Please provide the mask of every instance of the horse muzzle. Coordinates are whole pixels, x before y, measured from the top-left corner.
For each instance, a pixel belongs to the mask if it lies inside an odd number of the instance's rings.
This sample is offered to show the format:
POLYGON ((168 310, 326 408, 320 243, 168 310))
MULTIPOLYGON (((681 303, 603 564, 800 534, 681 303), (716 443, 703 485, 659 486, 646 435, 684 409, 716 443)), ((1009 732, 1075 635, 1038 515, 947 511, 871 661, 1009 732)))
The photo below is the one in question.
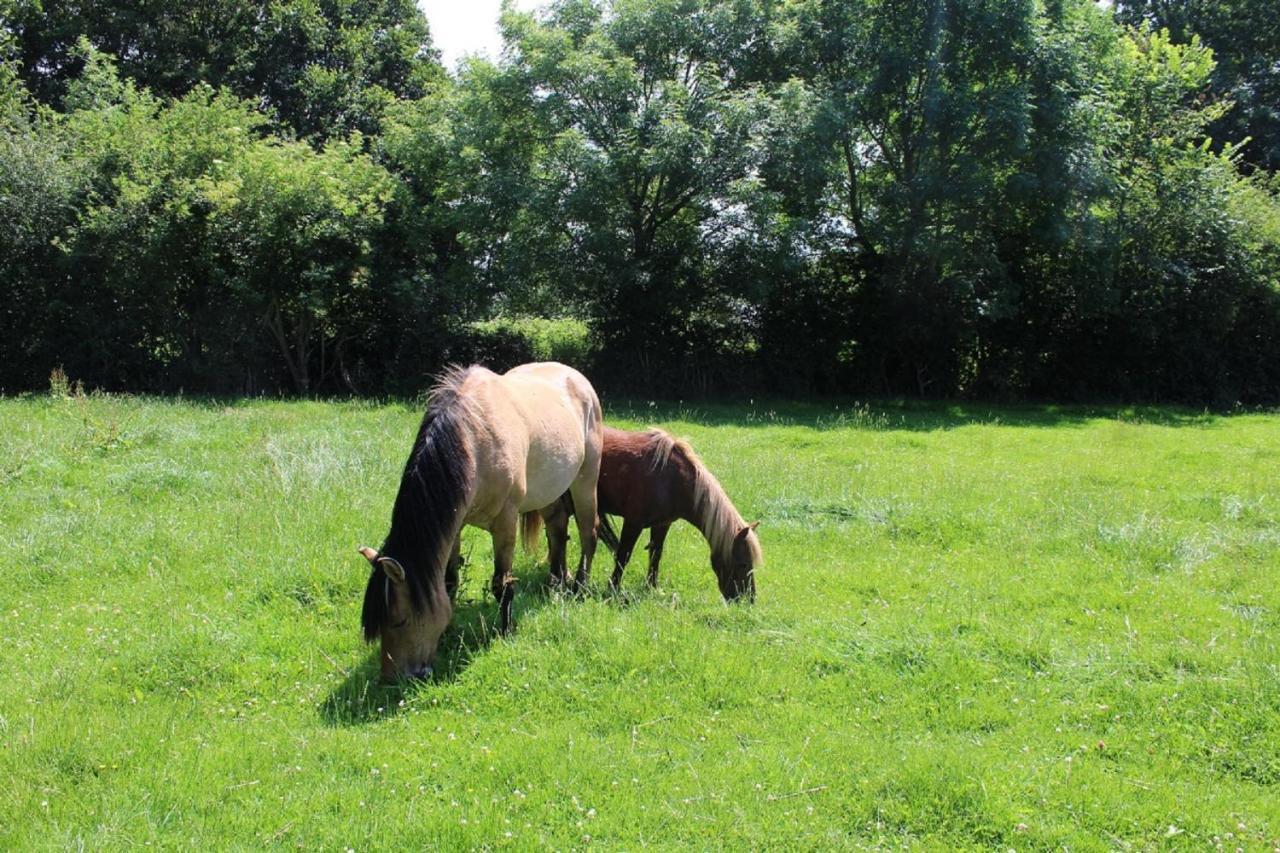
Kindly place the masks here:
POLYGON ((405 673, 404 677, 408 680, 413 681, 421 681, 430 679, 433 675, 433 667, 429 664, 424 664, 419 667, 413 669, 405 673))
POLYGON ((400 682, 406 682, 425 681, 431 679, 434 671, 432 666, 428 664, 423 665, 402 671, 386 670, 382 672, 382 681, 386 684, 394 684, 400 682))

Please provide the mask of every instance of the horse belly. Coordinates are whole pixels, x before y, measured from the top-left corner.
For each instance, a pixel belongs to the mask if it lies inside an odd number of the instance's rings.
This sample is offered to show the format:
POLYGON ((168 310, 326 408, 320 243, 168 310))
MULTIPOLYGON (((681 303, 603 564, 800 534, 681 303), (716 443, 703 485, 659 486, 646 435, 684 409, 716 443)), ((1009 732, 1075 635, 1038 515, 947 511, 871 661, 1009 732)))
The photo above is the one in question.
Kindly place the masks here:
POLYGON ((527 426, 527 443, 524 463, 525 493, 519 507, 522 512, 542 509, 556 502, 580 475, 586 463, 590 416, 587 401, 579 398, 572 389, 571 376, 581 376, 563 365, 549 364, 534 364, 517 367, 503 375, 527 426))
POLYGON ((649 527, 661 523, 670 523, 678 518, 678 513, 673 504, 669 471, 653 471, 653 463, 643 448, 635 449, 615 444, 611 446, 606 444, 597 485, 597 505, 599 513, 619 516, 642 527, 649 527))
POLYGON ((580 441, 575 448, 572 442, 551 442, 540 444, 532 441, 526 464, 526 495, 520 507, 521 512, 541 509, 554 503, 567 491, 582 469, 584 461, 584 452, 580 441))

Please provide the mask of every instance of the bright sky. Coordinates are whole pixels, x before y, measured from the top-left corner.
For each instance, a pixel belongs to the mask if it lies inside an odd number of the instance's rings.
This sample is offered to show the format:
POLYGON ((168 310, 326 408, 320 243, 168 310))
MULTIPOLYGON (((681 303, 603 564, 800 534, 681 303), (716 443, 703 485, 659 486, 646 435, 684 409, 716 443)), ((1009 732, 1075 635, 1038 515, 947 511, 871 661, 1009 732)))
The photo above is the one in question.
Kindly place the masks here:
MULTIPOLYGON (((500 0, 417 0, 428 18, 434 44, 441 52, 445 67, 453 71, 458 60, 466 54, 482 53, 496 59, 502 46, 497 24, 500 8, 500 0)), ((530 10, 544 4, 542 0, 516 0, 516 8, 530 10)))
MULTIPOLYGON (((455 69, 458 60, 466 54, 483 53, 496 60, 501 48, 501 41, 497 24, 501 0, 416 0, 429 19, 433 42, 441 52, 444 65, 451 70, 455 69)), ((514 0, 517 9, 532 10, 544 5, 544 0, 514 0)), ((1098 0, 1109 7, 1112 0, 1098 0)))
MULTIPOLYGON (((502 37, 498 36, 498 9, 503 0, 417 0, 431 25, 431 37, 444 62, 444 67, 452 70, 457 67, 458 61, 468 54, 485 54, 496 60, 502 47, 502 37)), ((516 0, 516 9, 535 9, 544 4, 542 0, 516 0)), ((1110 6, 1112 0, 1099 0, 1103 5, 1110 6)))

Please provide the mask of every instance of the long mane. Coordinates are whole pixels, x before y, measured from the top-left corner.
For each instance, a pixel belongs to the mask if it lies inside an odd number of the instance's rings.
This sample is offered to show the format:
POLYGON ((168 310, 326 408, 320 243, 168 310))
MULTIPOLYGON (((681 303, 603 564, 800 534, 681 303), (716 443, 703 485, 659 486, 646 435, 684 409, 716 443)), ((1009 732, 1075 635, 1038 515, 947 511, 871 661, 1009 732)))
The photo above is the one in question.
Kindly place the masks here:
MULTIPOLYGON (((649 441, 647 452, 652 470, 657 471, 665 467, 673 455, 678 454, 684 457, 696 472, 692 501, 695 524, 704 534, 713 553, 725 561, 731 559, 735 537, 745 525, 744 520, 718 480, 705 465, 688 442, 659 429, 652 429, 648 431, 649 441)), ((755 536, 748 538, 752 552, 752 567, 757 568, 763 564, 763 555, 755 536)))
MULTIPOLYGON (((404 568, 412 605, 417 610, 434 608, 435 580, 441 575, 474 489, 474 471, 465 438, 477 424, 472 402, 460 391, 473 368, 450 368, 440 377, 430 393, 424 417, 403 472, 399 490, 393 506, 391 526, 379 554, 395 559, 404 568)), ((375 567, 370 575, 362 611, 362 626, 366 639, 373 640, 381 633, 388 610, 387 577, 381 567, 375 567)))

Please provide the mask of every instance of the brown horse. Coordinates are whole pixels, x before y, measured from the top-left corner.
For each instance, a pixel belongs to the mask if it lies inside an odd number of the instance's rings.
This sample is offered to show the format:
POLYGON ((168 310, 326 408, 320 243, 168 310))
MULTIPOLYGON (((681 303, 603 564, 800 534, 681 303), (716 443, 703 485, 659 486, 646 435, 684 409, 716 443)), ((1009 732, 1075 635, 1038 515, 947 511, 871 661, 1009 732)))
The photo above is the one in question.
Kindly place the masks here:
MULTIPOLYGON (((745 594, 755 600, 755 571, 763 564, 763 556, 756 530, 759 522, 745 523, 720 484, 686 442, 656 428, 641 433, 605 428, 597 501, 601 519, 601 539, 615 551, 615 566, 611 581, 614 588, 620 587, 623 573, 642 529, 650 528, 648 585, 656 586, 663 545, 671 524, 682 519, 697 527, 710 546, 712 567, 725 600, 733 600, 745 594), (615 537, 605 514, 623 517, 622 535, 615 537)), ((564 575, 564 545, 567 540, 568 514, 574 502, 564 501, 542 512, 546 521, 553 578, 564 575)))
POLYGON ((517 530, 523 525, 525 547, 537 544, 538 511, 570 495, 577 509, 575 514, 582 548, 579 578, 587 578, 596 542, 596 488, 602 445, 602 419, 599 399, 587 380, 574 369, 555 363, 522 365, 500 376, 480 367, 449 370, 434 389, 403 475, 392 513, 391 527, 381 551, 360 548, 372 568, 363 605, 362 624, 367 641, 380 637, 382 677, 424 677, 430 673, 438 641, 450 621, 460 559, 459 538, 465 523, 487 530, 492 535, 495 565, 491 591, 499 601, 502 632, 509 630, 515 581, 511 573, 517 530))

